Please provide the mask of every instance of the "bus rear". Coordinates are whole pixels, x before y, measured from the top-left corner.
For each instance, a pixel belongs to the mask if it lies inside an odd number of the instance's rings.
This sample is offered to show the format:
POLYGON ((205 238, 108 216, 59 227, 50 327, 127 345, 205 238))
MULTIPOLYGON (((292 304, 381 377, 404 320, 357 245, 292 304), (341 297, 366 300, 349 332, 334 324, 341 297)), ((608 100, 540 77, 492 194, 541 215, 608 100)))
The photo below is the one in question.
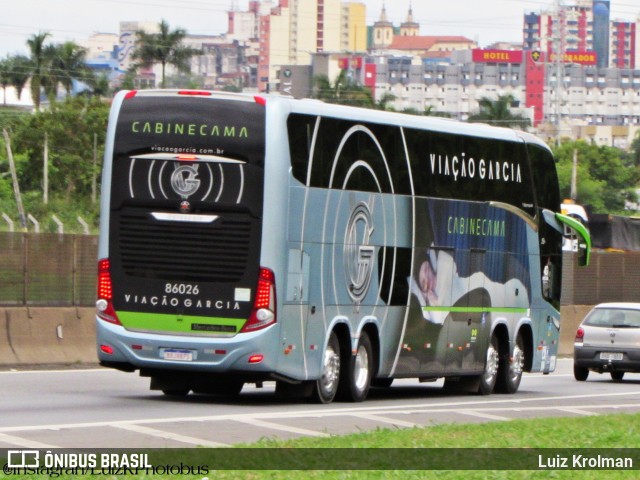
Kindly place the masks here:
POLYGON ((273 271, 260 267, 265 149, 265 108, 260 99, 189 91, 130 91, 117 94, 110 115, 102 184, 98 277, 97 324, 98 357, 102 365, 128 371, 140 370, 142 375, 152 377, 152 387, 173 395, 195 391, 240 390, 244 374, 258 379, 272 368, 264 359, 267 351, 275 345, 275 289, 273 271), (237 372, 233 377, 217 376, 216 372, 237 372))

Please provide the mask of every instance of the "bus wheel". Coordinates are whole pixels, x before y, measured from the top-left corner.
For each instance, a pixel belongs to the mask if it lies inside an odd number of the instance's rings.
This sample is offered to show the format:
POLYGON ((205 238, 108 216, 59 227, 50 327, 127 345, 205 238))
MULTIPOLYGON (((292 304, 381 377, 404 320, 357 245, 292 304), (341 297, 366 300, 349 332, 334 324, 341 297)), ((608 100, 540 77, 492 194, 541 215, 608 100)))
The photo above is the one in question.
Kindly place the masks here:
POLYGON ((366 397, 370 388, 373 371, 373 351, 369 335, 363 331, 360 336, 355 355, 350 356, 348 366, 341 379, 341 397, 348 401, 355 402, 362 402, 366 397))
POLYGON ((313 393, 313 400, 319 403, 327 404, 333 401, 338 389, 340 373, 340 347, 338 339, 334 331, 332 332, 329 339, 324 355, 320 379, 317 379, 313 393))
POLYGON ((514 394, 518 389, 522 378, 524 367, 525 356, 522 335, 518 333, 513 351, 511 356, 506 358, 500 363, 498 371, 498 378, 496 386, 496 390, 502 393, 514 394))
POLYGON ((499 359, 498 340, 496 336, 492 335, 491 340, 487 349, 486 360, 484 372, 480 376, 478 391, 481 395, 489 395, 493 390, 497 380, 499 363, 499 359))

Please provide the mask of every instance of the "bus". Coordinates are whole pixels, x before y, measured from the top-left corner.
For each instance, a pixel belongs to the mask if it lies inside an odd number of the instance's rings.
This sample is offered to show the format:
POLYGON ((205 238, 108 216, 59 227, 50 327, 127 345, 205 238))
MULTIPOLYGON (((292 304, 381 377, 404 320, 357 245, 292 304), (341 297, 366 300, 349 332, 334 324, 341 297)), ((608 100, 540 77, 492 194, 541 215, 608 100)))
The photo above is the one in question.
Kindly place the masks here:
MULTIPOLYGON (((549 373, 555 369, 559 338, 563 224, 573 220, 560 214, 560 199, 554 159, 548 147, 532 135, 507 129, 267 95, 259 96, 202 91, 149 90, 118 92, 111 106, 103 167, 98 265, 97 350, 101 365, 150 377, 150 387, 167 395, 208 394, 238 395, 245 384, 275 383, 275 395, 306 397, 320 403, 365 400, 371 388, 388 388, 395 379, 443 380, 446 389, 480 393, 517 392, 523 372, 549 373)), ((589 260, 585 240, 581 260, 589 260)))

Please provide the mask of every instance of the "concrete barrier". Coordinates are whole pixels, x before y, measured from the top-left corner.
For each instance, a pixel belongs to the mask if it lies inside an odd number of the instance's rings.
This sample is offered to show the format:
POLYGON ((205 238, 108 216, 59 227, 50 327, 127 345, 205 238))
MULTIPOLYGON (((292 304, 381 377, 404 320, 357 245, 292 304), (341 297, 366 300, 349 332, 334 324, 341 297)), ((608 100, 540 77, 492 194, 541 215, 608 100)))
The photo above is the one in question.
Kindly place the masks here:
MULTIPOLYGON (((78 308, 74 307, 0 307, 0 366, 30 366, 52 364, 91 364, 97 362, 95 342, 95 309, 91 307, 78 308)), ((561 321, 559 355, 564 356, 571 356, 573 352, 573 342, 578 325, 592 306, 566 306, 561 308, 561 321)))
POLYGON ((61 307, 7 307, 0 309, 0 319, 4 319, 4 328, 0 328, 0 365, 84 364, 97 362, 95 343, 95 308, 61 307))
POLYGON ((9 365, 18 363, 14 348, 13 349, 9 335, 9 331, 10 315, 7 309, 0 308, 0 365, 9 365))

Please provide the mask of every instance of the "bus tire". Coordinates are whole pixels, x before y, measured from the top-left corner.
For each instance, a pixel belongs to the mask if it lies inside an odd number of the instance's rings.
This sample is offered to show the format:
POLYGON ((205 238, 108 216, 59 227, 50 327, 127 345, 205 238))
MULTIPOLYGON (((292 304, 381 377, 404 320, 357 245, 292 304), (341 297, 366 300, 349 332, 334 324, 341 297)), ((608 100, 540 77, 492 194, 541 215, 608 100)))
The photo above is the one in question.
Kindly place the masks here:
POLYGON ((498 376, 495 391, 502 393, 512 394, 517 391, 521 382, 525 361, 524 342, 521 334, 518 333, 512 354, 501 359, 498 370, 498 376))
POLYGON ((346 401, 355 402, 361 402, 366 398, 371 385, 371 381, 373 372, 373 348, 368 334, 363 331, 358 342, 355 355, 349 355, 349 360, 346 368, 341 376, 341 398, 346 401))
POLYGON ((321 370, 321 376, 316 382, 313 391, 312 398, 314 402, 325 404, 331 403, 335 397, 338 390, 339 380, 341 374, 340 347, 339 341, 335 332, 331 332, 324 355, 321 370))
POLYGON ((491 394, 495 386, 498 377, 499 359, 499 345, 497 335, 492 335, 490 342, 487 348, 485 366, 484 370, 479 379, 478 393, 482 395, 487 395, 491 394))

